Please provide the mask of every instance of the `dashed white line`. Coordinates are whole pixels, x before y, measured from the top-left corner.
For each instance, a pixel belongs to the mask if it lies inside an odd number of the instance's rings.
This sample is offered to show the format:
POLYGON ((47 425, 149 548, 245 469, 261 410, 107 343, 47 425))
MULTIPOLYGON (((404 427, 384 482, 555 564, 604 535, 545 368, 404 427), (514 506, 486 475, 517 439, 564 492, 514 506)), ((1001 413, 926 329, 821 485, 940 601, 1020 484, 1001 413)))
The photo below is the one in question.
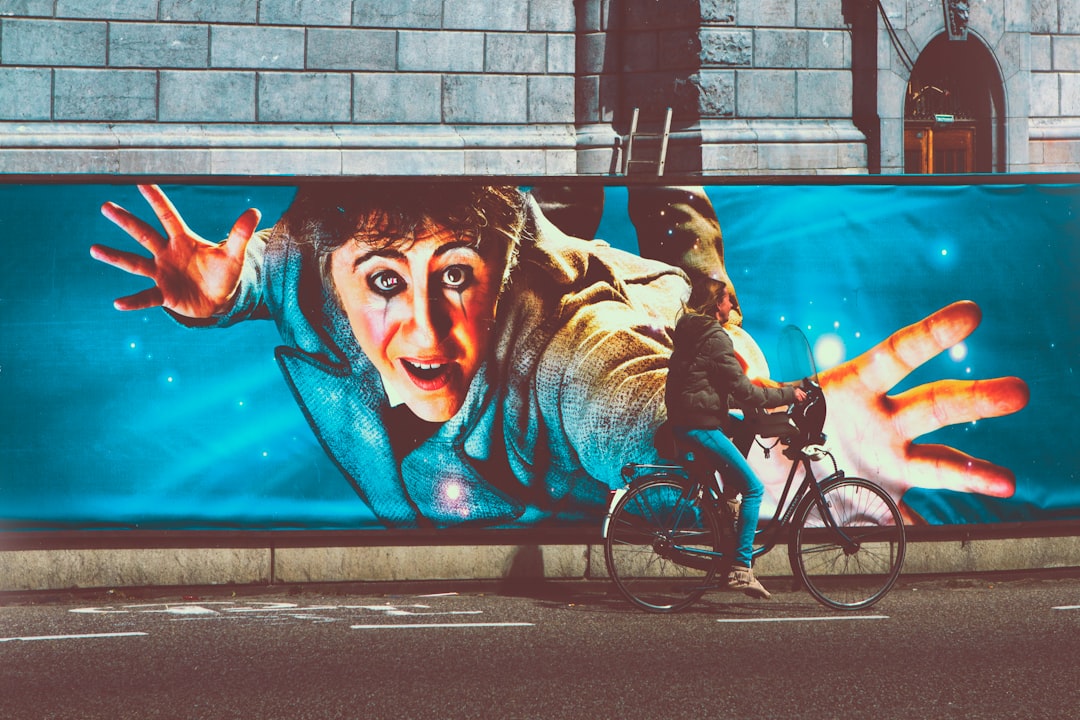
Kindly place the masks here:
POLYGON ((1080 610, 1080 605, 1074 605, 1070 606, 1059 606, 1051 608, 1054 610, 1080 610))
POLYGON ((532 627, 534 623, 516 622, 491 622, 489 623, 443 623, 383 624, 353 625, 350 629, 361 630, 406 629, 441 628, 467 628, 490 627, 532 627))
POLYGON ((889 619, 889 616, 879 615, 869 615, 853 616, 840 615, 836 616, 794 617, 754 618, 746 618, 718 619, 717 622, 722 623, 757 623, 780 622, 796 622, 829 621, 872 620, 882 620, 889 619))
POLYGON ((105 633, 58 635, 32 636, 0 638, 0 642, 20 641, 57 640, 86 639, 113 638, 145 636, 149 633, 141 632, 122 632, 120 633, 105 633))

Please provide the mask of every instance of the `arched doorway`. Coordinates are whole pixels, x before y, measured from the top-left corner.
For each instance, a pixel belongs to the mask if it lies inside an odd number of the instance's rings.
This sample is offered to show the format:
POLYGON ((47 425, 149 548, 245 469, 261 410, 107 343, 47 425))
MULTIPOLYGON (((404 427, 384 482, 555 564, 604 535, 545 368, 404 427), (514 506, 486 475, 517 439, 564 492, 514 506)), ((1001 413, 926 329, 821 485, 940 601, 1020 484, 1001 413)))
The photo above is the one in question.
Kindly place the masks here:
POLYGON ((906 173, 922 174, 941 173, 986 173, 1003 171, 1005 163, 1004 100, 1003 84, 994 57, 982 42, 972 34, 965 40, 950 40, 947 34, 941 34, 929 43, 916 62, 908 84, 904 116, 904 169, 906 173))

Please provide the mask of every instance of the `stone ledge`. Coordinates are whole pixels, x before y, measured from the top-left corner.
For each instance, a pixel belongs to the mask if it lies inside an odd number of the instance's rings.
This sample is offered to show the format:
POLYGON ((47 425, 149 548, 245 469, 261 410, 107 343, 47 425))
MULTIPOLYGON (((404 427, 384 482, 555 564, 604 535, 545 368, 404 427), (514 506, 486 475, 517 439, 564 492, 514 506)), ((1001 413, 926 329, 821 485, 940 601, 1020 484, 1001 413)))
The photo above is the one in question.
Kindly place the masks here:
MULTIPOLYGON (((277 584, 483 580, 601 580, 607 578, 603 545, 578 543, 557 545, 381 546, 342 547, 13 550, 0 552, 0 593, 98 588, 169 586, 277 584)), ((904 573, 921 575, 1037 571, 1080 567, 1080 536, 1062 536, 909 543, 904 573)), ((790 576, 786 548, 779 547, 759 560, 755 565, 761 576, 790 576)))
POLYGON ((766 143, 798 144, 805 143, 866 143, 866 136, 849 120, 717 120, 701 122, 700 133, 703 144, 766 143))
POLYGON ((538 545, 510 546, 368 547, 332 548, 286 548, 275 551, 274 575, 276 582, 293 583, 352 581, 476 580, 525 578, 580 579, 589 577, 587 545, 542 546, 538 545))
POLYGON ((1039 119, 1030 119, 1028 125, 1029 140, 1080 140, 1080 118, 1047 118, 1039 119))
POLYGON ((66 175, 316 176, 459 175, 463 174, 545 176, 576 174, 575 133, 570 125, 508 126, 445 126, 403 125, 397 126, 213 125, 0 123, 0 173, 15 175, 66 175))
POLYGON ((573 125, 560 124, 540 125, 373 125, 217 124, 1 122, 0 127, 0 148, 58 149, 171 148, 362 149, 376 148, 406 150, 438 148, 504 148, 566 149, 575 147, 576 134, 573 125))
POLYGON ((107 549, 7 551, 0 553, 0 592, 50 590, 54 589, 200 585, 265 583, 270 581, 270 550, 257 548, 235 549, 197 549, 158 548, 154 549, 107 549))

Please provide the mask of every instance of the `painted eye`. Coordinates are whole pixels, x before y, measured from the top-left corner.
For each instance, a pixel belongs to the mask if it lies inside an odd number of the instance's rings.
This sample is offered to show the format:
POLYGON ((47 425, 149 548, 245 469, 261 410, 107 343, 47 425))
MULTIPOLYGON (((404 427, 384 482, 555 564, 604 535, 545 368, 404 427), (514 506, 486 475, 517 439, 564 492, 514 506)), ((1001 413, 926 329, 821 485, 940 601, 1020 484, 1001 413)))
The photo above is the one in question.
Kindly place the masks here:
POLYGON ((452 265, 443 270, 442 277, 442 282, 445 287, 455 290, 462 290, 470 285, 473 277, 471 268, 463 265, 452 265))
POLYGON ((371 289, 377 293, 386 296, 394 295, 404 287, 404 281, 397 273, 390 271, 381 271, 371 275, 368 279, 368 283, 371 289))

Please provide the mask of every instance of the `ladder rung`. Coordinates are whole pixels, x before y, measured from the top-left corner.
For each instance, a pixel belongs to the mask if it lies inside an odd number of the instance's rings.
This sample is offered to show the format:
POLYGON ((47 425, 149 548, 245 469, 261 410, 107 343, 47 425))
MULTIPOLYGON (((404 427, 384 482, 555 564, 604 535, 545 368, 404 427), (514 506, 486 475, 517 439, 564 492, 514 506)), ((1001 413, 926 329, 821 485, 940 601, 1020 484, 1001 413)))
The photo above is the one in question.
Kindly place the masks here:
POLYGON ((631 165, 636 164, 655 164, 657 168, 657 175, 663 175, 666 161, 667 147, 670 135, 670 128, 673 108, 667 107, 662 132, 637 132, 640 109, 635 107, 632 114, 631 125, 625 148, 623 168, 623 175, 627 174, 631 165), (656 161, 632 159, 634 139, 660 140, 659 157, 656 161))

